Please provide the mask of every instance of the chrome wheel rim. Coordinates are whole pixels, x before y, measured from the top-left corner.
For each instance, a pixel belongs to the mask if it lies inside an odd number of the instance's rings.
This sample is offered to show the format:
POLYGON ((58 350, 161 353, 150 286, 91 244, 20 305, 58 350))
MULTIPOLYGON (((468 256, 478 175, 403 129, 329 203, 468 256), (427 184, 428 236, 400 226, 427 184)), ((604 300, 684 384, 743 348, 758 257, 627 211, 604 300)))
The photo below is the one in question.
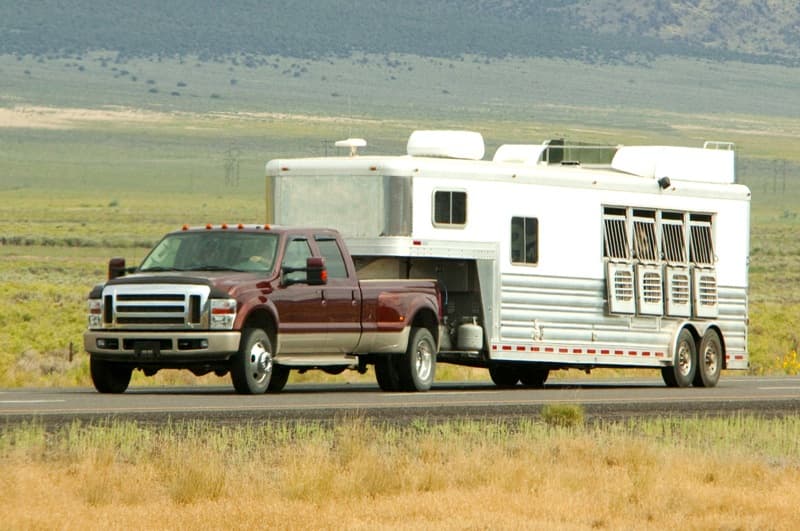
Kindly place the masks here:
POLYGON ((429 344, 425 341, 419 341, 417 345, 414 359, 416 374, 421 381, 427 381, 431 376, 433 364, 433 354, 429 344))
POLYGON ((714 345, 710 344, 706 346, 706 347, 703 353, 703 363, 706 374, 712 374, 716 373, 718 367, 719 359, 719 355, 714 345))
POLYGON ((263 342, 257 341, 251 348, 248 358, 248 373, 253 382, 257 384, 263 384, 269 377, 272 371, 273 364, 271 354, 264 346, 263 342))
POLYGON ((682 341, 679 346, 677 363, 679 372, 682 376, 686 376, 690 374, 692 367, 692 362, 691 349, 687 341, 682 341))

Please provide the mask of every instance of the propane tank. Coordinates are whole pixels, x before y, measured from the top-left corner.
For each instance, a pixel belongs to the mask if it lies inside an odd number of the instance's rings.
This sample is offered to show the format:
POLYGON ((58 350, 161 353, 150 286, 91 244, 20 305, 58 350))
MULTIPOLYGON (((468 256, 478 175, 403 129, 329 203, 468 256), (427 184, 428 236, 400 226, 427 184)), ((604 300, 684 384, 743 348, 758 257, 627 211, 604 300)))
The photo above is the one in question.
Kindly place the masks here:
POLYGON ((482 349, 483 345, 483 331, 482 327, 478 325, 475 317, 472 318, 472 323, 467 322, 462 324, 458 327, 457 340, 457 346, 459 350, 466 351, 473 351, 482 349))

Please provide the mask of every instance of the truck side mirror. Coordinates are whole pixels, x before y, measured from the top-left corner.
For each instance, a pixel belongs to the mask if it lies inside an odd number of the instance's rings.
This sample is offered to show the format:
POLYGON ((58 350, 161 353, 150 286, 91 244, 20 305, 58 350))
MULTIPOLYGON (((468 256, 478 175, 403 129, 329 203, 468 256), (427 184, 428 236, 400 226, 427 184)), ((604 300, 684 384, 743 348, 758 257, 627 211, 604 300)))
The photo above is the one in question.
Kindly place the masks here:
POLYGON ((327 283, 327 270, 324 262, 324 258, 320 257, 309 257, 306 261, 306 267, 283 267, 282 272, 283 276, 282 283, 285 286, 301 283, 305 283, 309 285, 323 285, 327 283), (297 278, 289 275, 296 272, 305 272, 305 278, 297 278))
POLYGON ((109 260, 108 267, 108 281, 125 275, 127 271, 126 268, 126 262, 125 258, 118 257, 114 257, 109 260))
POLYGON ((306 260, 307 280, 308 285, 323 285, 327 283, 327 270, 324 262, 324 258, 320 257, 311 257, 306 260))

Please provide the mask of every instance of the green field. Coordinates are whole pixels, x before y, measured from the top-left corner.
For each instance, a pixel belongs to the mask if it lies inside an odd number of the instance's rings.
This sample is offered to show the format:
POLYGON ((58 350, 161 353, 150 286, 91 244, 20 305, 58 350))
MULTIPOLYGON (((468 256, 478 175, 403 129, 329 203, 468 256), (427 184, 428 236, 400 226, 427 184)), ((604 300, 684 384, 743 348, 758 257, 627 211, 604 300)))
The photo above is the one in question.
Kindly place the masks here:
POLYGON ((798 179, 800 124, 797 71, 783 67, 662 60, 648 67, 592 66, 553 60, 440 60, 402 56, 389 68, 383 56, 314 61, 268 58, 287 68, 259 67, 180 60, 114 62, 100 53, 73 60, 0 57, 0 267, 0 386, 88 384, 86 357, 81 347, 86 295, 93 284, 103 279, 108 256, 121 255, 135 263, 163 233, 185 223, 260 222, 265 217, 263 165, 273 157, 333 154, 332 141, 350 136, 366 137, 369 153, 402 153, 409 132, 422 128, 476 129, 484 134, 489 154, 502 142, 535 143, 554 137, 610 143, 665 143, 696 146, 707 139, 737 142, 740 180, 752 188, 750 347, 753 372, 793 372, 800 369, 796 356, 800 325, 800 183, 798 179))

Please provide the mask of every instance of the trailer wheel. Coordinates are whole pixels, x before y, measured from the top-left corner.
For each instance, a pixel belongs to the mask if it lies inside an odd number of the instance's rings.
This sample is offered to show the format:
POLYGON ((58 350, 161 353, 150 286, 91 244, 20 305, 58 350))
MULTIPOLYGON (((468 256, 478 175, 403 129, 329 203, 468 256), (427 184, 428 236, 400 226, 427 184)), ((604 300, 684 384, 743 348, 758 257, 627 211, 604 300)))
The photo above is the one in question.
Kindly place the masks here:
POLYGON ((526 387, 541 388, 543 387, 549 375, 549 369, 536 366, 525 366, 520 368, 519 373, 521 383, 526 387))
POLYGON ((241 394, 262 394, 268 389, 273 372, 272 346, 268 336, 262 329, 246 329, 242 336, 239 352, 232 357, 230 370, 232 382, 236 391, 241 394))
POLYGON ((401 389, 407 391, 428 391, 431 387, 435 377, 436 361, 436 344, 430 331, 424 328, 412 328, 406 353, 398 357, 398 371, 401 389))
POLYGON ((497 365, 489 367, 489 373, 492 380, 496 386, 503 388, 510 388, 516 386, 520 379, 520 374, 515 367, 508 365, 497 365))
POLYGON ((271 377, 267 389, 267 393, 277 393, 283 390, 289 378, 291 371, 289 367, 273 364, 273 368, 271 377))
POLYGON ((673 365, 669 367, 662 367, 662 378, 668 387, 687 387, 691 385, 694 379, 697 368, 697 350, 695 341, 693 335, 688 329, 684 328, 679 334, 674 359, 673 365))
POLYGON ((93 383, 97 391, 101 393, 110 393, 117 394, 125 392, 129 385, 132 373, 132 368, 127 365, 104 360, 100 360, 93 357, 90 358, 90 372, 93 383))
POLYGON ((375 370, 376 380, 381 390, 391 392, 401 390, 400 376, 396 364, 396 359, 399 355, 389 355, 384 354, 376 356, 375 365, 375 370))
POLYGON ((710 328, 703 336, 698 353, 698 360, 697 369, 694 377, 693 384, 698 387, 715 387, 719 380, 723 359, 722 342, 717 332, 710 328))

